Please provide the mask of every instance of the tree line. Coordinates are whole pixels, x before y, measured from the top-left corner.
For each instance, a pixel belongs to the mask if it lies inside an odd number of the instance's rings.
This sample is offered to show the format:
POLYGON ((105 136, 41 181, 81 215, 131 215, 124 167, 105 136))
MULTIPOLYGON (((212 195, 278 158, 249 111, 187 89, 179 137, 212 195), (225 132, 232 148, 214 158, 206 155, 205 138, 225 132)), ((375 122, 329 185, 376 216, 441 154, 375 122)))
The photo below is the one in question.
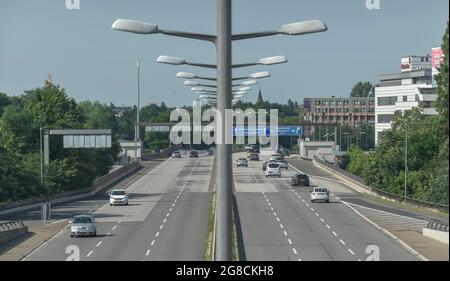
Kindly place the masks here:
POLYGON ((347 156, 348 163, 346 168, 349 172, 363 177, 370 186, 398 195, 405 195, 405 172, 406 174, 406 195, 411 198, 448 205, 449 177, 449 128, 448 97, 449 93, 448 82, 449 77, 448 24, 443 40, 442 48, 444 56, 444 60, 439 70, 439 74, 435 76, 437 83, 437 94, 436 109, 439 115, 422 115, 422 104, 418 107, 404 113, 406 114, 396 113, 393 120, 391 129, 384 131, 381 136, 374 152, 368 155, 363 153, 357 146, 351 147, 347 156), (405 168, 405 156, 408 162, 405 168))

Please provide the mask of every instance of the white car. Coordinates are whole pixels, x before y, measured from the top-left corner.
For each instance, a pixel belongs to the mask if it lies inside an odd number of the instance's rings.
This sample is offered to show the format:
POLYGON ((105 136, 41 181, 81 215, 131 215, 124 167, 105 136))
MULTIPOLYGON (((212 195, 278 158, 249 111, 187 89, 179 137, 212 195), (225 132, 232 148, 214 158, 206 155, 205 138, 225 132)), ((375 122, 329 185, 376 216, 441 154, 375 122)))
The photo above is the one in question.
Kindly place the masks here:
POLYGON ((328 203, 329 203, 329 191, 324 187, 314 187, 310 194, 311 198, 311 202, 322 201, 328 203))
POLYGON ((116 189, 112 191, 110 195, 110 206, 115 205, 128 205, 128 195, 126 190, 122 189, 116 189))
POLYGON ((280 165, 278 163, 270 162, 267 164, 266 171, 266 177, 272 176, 276 176, 281 177, 281 172, 280 165))
POLYGON ((279 156, 278 154, 274 154, 270 156, 269 161, 277 161, 279 156))
POLYGON ((173 152, 171 157, 174 158, 181 158, 181 154, 180 151, 175 151, 173 152))
POLYGON ((280 168, 288 169, 288 162, 285 160, 278 160, 277 162, 280 166, 280 168))

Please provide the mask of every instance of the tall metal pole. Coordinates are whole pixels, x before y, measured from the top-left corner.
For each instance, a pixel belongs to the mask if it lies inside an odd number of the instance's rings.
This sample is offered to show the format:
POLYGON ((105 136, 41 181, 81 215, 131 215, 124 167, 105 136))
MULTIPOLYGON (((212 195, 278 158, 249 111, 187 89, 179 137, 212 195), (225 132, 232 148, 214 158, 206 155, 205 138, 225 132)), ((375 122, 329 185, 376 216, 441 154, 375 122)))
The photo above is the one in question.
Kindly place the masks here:
POLYGON ((221 116, 219 124, 220 135, 221 139, 217 143, 217 191, 216 220, 217 224, 216 235, 216 244, 215 261, 232 261, 232 161, 232 144, 225 144, 226 137, 225 136, 227 128, 225 126, 225 109, 231 109, 231 80, 232 74, 231 70, 232 56, 231 33, 232 35, 231 7, 232 5, 231 0, 217 0, 218 17, 217 28, 218 28, 216 45, 217 51, 217 88, 218 92, 217 99, 217 108, 218 112, 221 116))
POLYGON ((405 170, 404 187, 404 196, 407 197, 407 174, 408 168, 407 164, 408 154, 407 156, 408 150, 408 128, 406 123, 405 130, 405 170))
POLYGON ((40 173, 41 183, 43 186, 44 182, 43 167, 43 129, 45 128, 40 128, 40 173))
POLYGON ((343 151, 342 150, 342 124, 339 124, 339 152, 343 151))
POLYGON ((138 160, 138 151, 137 146, 139 141, 139 145, 140 143, 140 118, 139 114, 140 108, 140 61, 141 60, 137 59, 137 110, 136 117, 135 136, 135 162, 139 161, 138 160))

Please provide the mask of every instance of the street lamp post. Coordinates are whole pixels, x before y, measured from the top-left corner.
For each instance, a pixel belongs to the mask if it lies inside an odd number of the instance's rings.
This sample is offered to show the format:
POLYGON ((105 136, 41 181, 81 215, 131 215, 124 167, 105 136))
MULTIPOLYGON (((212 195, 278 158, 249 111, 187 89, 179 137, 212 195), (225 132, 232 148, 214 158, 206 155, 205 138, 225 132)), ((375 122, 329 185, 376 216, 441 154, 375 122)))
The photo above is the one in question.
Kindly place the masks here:
MULTIPOLYGON (((139 146, 140 144, 140 112, 139 114, 140 108, 140 61, 141 60, 137 59, 137 110, 136 117, 135 136, 135 162, 138 162, 138 155, 137 157, 138 151, 137 146, 139 141, 139 146)), ((141 149, 142 151, 142 146, 141 149)))
MULTIPOLYGON (((220 138, 217 144, 217 195, 216 218, 217 227, 216 234, 216 248, 215 259, 218 261, 232 261, 232 206, 231 202, 232 196, 232 155, 231 144, 224 143, 225 137, 225 114, 225 109, 231 109, 232 103, 231 99, 232 63, 232 41, 282 34, 287 35, 301 35, 326 31, 329 28, 320 20, 314 20, 282 25, 279 30, 275 30, 232 35, 231 6, 231 0, 217 0, 217 36, 204 34, 159 29, 158 25, 130 20, 118 19, 113 23, 112 28, 120 31, 131 32, 139 34, 162 34, 208 41, 215 44, 217 52, 217 76, 218 96, 217 103, 218 115, 221 120, 216 123, 220 138)), ((259 60, 257 64, 266 64, 271 62, 259 60)), ((214 68, 211 64, 204 67, 214 68)), ((238 67, 249 66, 247 65, 239 65, 238 67)), ((185 60, 182 64, 186 64, 185 60)))
POLYGON ((407 177, 408 167, 407 163, 408 159, 408 127, 406 123, 405 126, 405 164, 405 170, 404 187, 404 196, 406 199, 407 195, 407 177))

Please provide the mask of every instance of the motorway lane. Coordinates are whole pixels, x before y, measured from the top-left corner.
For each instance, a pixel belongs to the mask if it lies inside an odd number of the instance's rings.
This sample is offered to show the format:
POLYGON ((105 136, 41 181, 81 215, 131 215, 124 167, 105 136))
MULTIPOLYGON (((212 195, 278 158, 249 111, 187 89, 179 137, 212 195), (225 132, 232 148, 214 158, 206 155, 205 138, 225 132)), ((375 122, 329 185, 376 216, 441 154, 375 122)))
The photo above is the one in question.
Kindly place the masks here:
POLYGON ((416 219, 444 224, 448 225, 448 218, 436 217, 431 214, 425 214, 412 211, 383 204, 373 201, 350 188, 337 179, 334 175, 315 166, 312 161, 299 159, 298 157, 289 159, 289 163, 310 176, 310 177, 316 184, 330 185, 334 194, 344 201, 370 208, 416 219))
MULTIPOLYGON (((265 175, 261 168, 261 162, 250 162, 250 168, 234 168, 235 182, 235 189, 241 222, 245 252, 247 260, 363 260, 367 259, 366 248, 370 245, 376 245, 380 250, 380 260, 417 260, 393 240, 368 223, 335 198, 328 204, 310 202, 309 192, 310 188, 299 187, 291 188, 289 184, 290 178, 294 173, 291 169, 287 171, 283 170, 281 179, 275 178, 266 179, 265 175)), ((332 183, 325 186, 332 190, 332 183)), ((235 158, 242 157, 242 154, 236 154, 235 158)))
MULTIPOLYGON (((101 191, 95 196, 87 198, 59 204, 52 205, 51 215, 51 219, 47 221, 49 224, 61 221, 75 216, 92 212, 104 205, 108 197, 107 193, 114 188, 126 188, 143 175, 147 174, 152 169, 160 164, 164 159, 156 159, 158 160, 153 160, 142 162, 143 168, 124 179, 112 187, 101 191)), ((17 220, 21 220, 29 227, 39 227, 43 224, 42 217, 42 211, 40 207, 33 209, 0 216, 0 222, 3 222, 17 220)))
POLYGON ((92 238, 70 238, 68 228, 29 256, 26 260, 64 260, 69 256, 65 252, 68 245, 76 245, 80 251, 80 260, 143 260, 147 259, 166 260, 181 260, 186 259, 203 260, 209 202, 210 204, 209 179, 213 158, 200 156, 197 160, 187 158, 167 160, 140 178, 129 186, 130 206, 109 206, 108 202, 93 213, 98 222, 98 237, 92 238))

